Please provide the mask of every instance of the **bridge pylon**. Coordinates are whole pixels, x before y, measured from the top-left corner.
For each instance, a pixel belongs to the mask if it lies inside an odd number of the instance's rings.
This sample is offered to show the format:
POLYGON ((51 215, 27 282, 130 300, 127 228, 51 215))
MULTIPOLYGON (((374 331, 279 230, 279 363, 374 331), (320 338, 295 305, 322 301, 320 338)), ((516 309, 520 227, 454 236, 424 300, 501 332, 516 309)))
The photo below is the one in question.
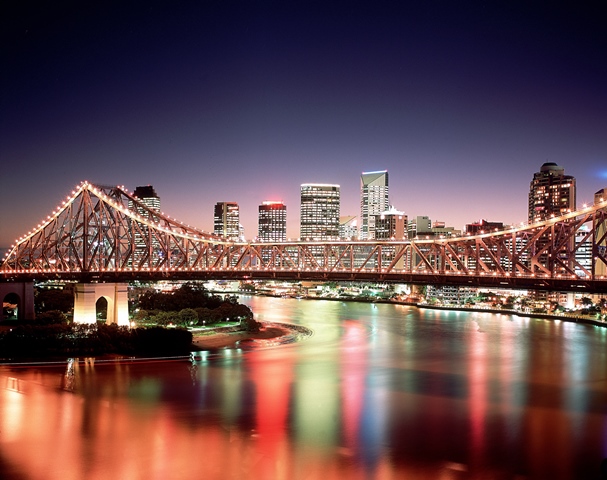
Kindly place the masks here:
MULTIPOLYGON (((3 303, 7 295, 13 294, 18 297, 17 319, 21 320, 32 320, 35 318, 34 301, 34 282, 12 282, 8 283, 0 283, 0 299, 3 303)), ((0 320, 4 319, 3 307, 0 311, 0 320)))
POLYGON ((94 324, 97 320, 96 315, 96 302, 102 297, 107 300, 107 318, 106 323, 110 324, 115 323, 121 326, 129 326, 127 283, 79 283, 75 285, 74 294, 74 323, 94 324))

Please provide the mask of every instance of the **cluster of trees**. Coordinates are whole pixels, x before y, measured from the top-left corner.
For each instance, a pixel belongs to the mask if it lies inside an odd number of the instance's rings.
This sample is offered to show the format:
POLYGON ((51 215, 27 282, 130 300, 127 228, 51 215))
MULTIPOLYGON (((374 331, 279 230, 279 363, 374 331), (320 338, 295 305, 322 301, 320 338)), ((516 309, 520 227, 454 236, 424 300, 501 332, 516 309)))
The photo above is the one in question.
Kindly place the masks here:
POLYGON ((201 285, 189 283, 170 293, 150 291, 143 293, 135 304, 137 311, 133 318, 140 328, 133 329, 113 324, 70 324, 65 314, 71 311, 73 306, 73 295, 59 290, 37 290, 35 300, 37 314, 35 321, 23 321, 0 333, 0 358, 29 358, 77 356, 90 356, 106 354, 137 355, 188 355, 192 346, 192 333, 183 327, 214 324, 229 321, 240 322, 240 327, 250 331, 258 331, 262 325, 254 320, 252 311, 246 306, 238 303, 235 296, 220 297, 211 293, 201 285))
POLYGON ((0 358, 28 358, 78 356, 90 356, 108 354, 135 355, 186 355, 190 352, 192 343, 192 333, 182 328, 171 328, 154 327, 131 329, 123 326, 99 324, 71 324, 70 323, 23 324, 0 333, 0 358))
POLYGON ((73 309, 74 301, 74 294, 62 289, 47 289, 37 288, 35 291, 35 310, 38 318, 40 313, 51 311, 69 312, 73 309))
POLYGON ((235 296, 220 297, 211 293, 201 285, 186 283, 176 290, 168 293, 149 291, 142 294, 137 301, 138 309, 132 319, 139 324, 152 323, 165 326, 176 325, 187 327, 214 324, 231 321, 237 321, 244 325, 248 330, 258 330, 261 325, 253 320, 253 312, 245 305, 239 304, 235 296))

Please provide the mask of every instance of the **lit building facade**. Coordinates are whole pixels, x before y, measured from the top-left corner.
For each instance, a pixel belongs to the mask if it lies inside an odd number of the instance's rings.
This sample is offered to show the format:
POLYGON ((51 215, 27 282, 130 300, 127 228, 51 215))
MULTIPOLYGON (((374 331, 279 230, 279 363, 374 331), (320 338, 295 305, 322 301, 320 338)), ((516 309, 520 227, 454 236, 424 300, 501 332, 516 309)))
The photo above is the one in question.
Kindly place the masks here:
MULTIPOLYGON (((596 232, 597 246, 598 253, 602 258, 607 258, 607 230, 604 224, 599 226, 596 232)), ((599 276, 603 276, 607 275, 607 265, 597 254, 597 258, 595 262, 595 268, 594 273, 599 276)), ((597 205, 607 200, 607 188, 603 188, 595 193, 594 198, 594 204, 597 205)))
MULTIPOLYGON (((152 185, 146 186, 139 186, 134 189, 133 196, 135 197, 142 203, 151 210, 155 212, 160 212, 160 198, 157 194, 152 185)), ((136 212, 145 218, 149 218, 150 214, 147 210, 136 205, 133 201, 129 201, 129 209, 138 211, 136 212)))
POLYGON ((301 184, 301 191, 300 218, 300 238, 314 240, 339 240, 340 198, 340 186, 335 184, 301 184))
POLYGON ((528 219, 529 223, 533 223, 549 219, 554 216, 559 216, 576 209, 576 181, 573 176, 565 175, 564 168, 559 166, 556 163, 548 162, 542 165, 539 172, 535 173, 531 182, 530 187, 528 203, 528 219))
POLYGON ((398 240, 402 240, 406 238, 406 230, 408 225, 407 216, 404 212, 398 211, 392 206, 390 209, 375 216, 374 222, 375 228, 375 239, 382 240, 393 239, 398 240))
POLYGON ((465 233, 467 234, 474 235, 488 233, 497 231, 504 230, 504 224, 501 222, 489 222, 483 219, 475 223, 467 224, 465 226, 465 233))
POLYGON ((389 209, 389 180, 387 171, 377 171, 375 172, 363 172, 360 179, 361 197, 361 210, 359 236, 361 240, 375 239, 375 220, 376 216, 389 209))
POLYGON ((431 219, 427 216, 416 216, 408 221, 408 238, 413 239, 418 236, 425 235, 432 235, 432 224, 431 219))
POLYGON ((286 205, 282 202, 266 201, 259 205, 258 216, 258 240, 266 242, 279 242, 286 241, 286 216, 287 212, 286 205))
MULTIPOLYGON (((535 173, 531 182, 528 199, 528 222, 533 223, 542 221, 565 214, 576 209, 576 182, 574 177, 565 174, 564 168, 552 162, 547 162, 542 165, 539 172, 535 173)), ((537 301, 555 301, 560 304, 567 299, 566 294, 556 292, 530 291, 530 295, 537 301)), ((551 263, 555 261, 547 254, 541 254, 537 261, 549 270, 552 268, 551 263)), ((551 241, 549 234, 545 234, 537 240, 536 246, 540 249, 551 241)), ((573 267, 574 259, 569 259, 569 268, 573 267)), ((561 267, 559 273, 565 273, 565 268, 561 267)), ((571 239, 572 246, 575 239, 571 239)))
MULTIPOLYGON (((157 239, 152 239, 151 250, 146 247, 147 243, 149 227, 146 223, 135 222, 135 224, 129 222, 130 226, 133 231, 134 241, 136 247, 131 260, 129 262, 130 265, 134 265, 143 266, 141 262, 147 262, 153 265, 159 253, 159 245, 157 239)), ((154 217, 154 213, 160 213, 160 198, 150 184, 146 186, 137 186, 133 192, 133 195, 143 206, 129 199, 128 206, 129 210, 135 211, 141 217, 148 221, 156 223, 157 221, 154 217)))
POLYGON ((358 239, 358 225, 356 216, 341 216, 340 219, 339 235, 340 239, 345 240, 354 240, 358 239))
POLYGON ((236 241, 240 238, 241 234, 239 218, 239 207, 237 203, 233 202, 218 202, 214 208, 214 234, 225 238, 229 240, 236 241))

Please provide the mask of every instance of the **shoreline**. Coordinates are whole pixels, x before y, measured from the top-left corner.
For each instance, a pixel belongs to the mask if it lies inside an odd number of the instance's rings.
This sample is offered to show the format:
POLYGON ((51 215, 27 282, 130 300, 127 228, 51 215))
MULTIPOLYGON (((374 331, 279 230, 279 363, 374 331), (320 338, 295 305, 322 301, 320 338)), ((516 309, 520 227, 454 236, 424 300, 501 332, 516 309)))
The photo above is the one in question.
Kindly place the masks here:
POLYGON ((229 331, 229 328, 221 327, 216 330, 208 330, 203 333, 201 332, 192 331, 193 337, 192 346, 202 350, 211 350, 231 348, 236 347, 237 342, 247 340, 250 344, 267 345, 265 346, 273 345, 291 343, 302 337, 313 335, 312 331, 304 327, 292 324, 273 322, 262 322, 262 327, 259 332, 236 331, 229 331))
MULTIPOLYGON (((373 300, 357 298, 345 298, 317 297, 305 296, 297 299, 302 300, 311 300, 315 301, 320 300, 348 302, 387 304, 413 306, 422 309, 449 310, 454 311, 485 312, 516 316, 528 318, 533 318, 566 321, 576 323, 582 323, 595 326, 603 327, 607 327, 607 322, 586 317, 574 315, 560 315, 545 313, 530 313, 513 310, 504 309, 473 307, 468 307, 453 305, 432 305, 420 302, 411 302, 395 301, 387 299, 377 299, 373 300)), ((236 293, 239 295, 247 295, 256 296, 256 294, 242 293, 236 293)), ((258 296, 272 296, 280 299, 280 296, 262 294, 258 296)))
MULTIPOLYGON (((457 306, 444 306, 424 304, 415 304, 419 308, 442 310, 481 312, 494 313, 529 318, 533 318, 566 321, 576 323, 581 323, 603 327, 607 327, 607 323, 599 320, 571 315, 558 315, 543 313, 529 313, 511 310, 488 308, 461 307, 457 306)), ((401 304, 397 302, 391 302, 389 303, 401 304)))

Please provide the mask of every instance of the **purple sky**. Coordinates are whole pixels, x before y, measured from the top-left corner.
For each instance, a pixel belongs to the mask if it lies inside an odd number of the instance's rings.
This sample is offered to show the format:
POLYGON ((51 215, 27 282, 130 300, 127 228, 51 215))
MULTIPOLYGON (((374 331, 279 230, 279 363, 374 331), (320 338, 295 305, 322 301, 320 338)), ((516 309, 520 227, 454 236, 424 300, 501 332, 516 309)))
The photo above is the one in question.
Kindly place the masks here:
POLYGON ((389 170, 391 204, 411 216, 427 215, 457 228, 482 218, 510 223, 526 220, 528 183, 544 161, 556 162, 578 180, 578 205, 592 201, 594 192, 607 185, 607 17, 602 10, 574 5, 569 8, 535 2, 416 2, 416 6, 331 1, 269 2, 242 1, 148 2, 3 2, 0 8, 0 247, 5 247, 38 223, 82 180, 111 185, 153 185, 160 196, 164 213, 209 231, 216 201, 238 201, 247 239, 257 234, 257 206, 264 200, 283 200, 287 205, 288 236, 299 236, 299 186, 303 183, 340 183, 343 215, 359 215, 359 180, 361 171, 389 170))

